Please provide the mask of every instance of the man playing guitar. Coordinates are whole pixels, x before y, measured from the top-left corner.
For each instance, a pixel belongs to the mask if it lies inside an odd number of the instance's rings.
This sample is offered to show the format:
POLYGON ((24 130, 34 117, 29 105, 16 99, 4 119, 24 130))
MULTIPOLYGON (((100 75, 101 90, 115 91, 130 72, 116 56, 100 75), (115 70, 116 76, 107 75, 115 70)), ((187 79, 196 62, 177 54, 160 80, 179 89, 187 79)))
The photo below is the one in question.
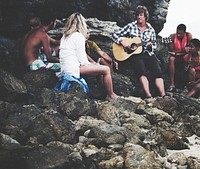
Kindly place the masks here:
POLYGON ((121 45, 125 48, 131 48, 131 45, 125 41, 124 41, 122 37, 132 38, 135 37, 139 37, 142 41, 146 43, 143 47, 143 51, 139 54, 135 54, 129 58, 128 58, 131 63, 134 72, 137 76, 144 91, 147 98, 153 97, 150 91, 149 82, 147 76, 147 70, 149 70, 152 76, 155 80, 155 84, 162 97, 165 97, 165 93, 164 84, 162 76, 162 73, 158 60, 155 55, 154 50, 155 50, 157 46, 156 41, 156 34, 154 29, 147 21, 149 17, 148 9, 144 6, 138 6, 136 10, 136 16, 137 20, 128 24, 125 26, 120 30, 114 33, 113 34, 112 38, 115 43, 121 45))

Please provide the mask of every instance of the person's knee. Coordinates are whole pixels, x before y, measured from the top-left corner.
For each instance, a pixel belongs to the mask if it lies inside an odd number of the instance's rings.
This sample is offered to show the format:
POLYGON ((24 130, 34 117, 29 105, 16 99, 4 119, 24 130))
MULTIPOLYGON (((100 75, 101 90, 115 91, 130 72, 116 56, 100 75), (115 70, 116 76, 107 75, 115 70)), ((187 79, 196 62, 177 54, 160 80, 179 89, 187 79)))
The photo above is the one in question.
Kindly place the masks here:
POLYGON ((110 68, 108 66, 104 66, 106 67, 106 72, 109 72, 110 74, 110 68))
POLYGON ((102 69, 105 74, 110 73, 110 68, 109 67, 105 65, 101 65, 102 69))
POLYGON ((194 74, 196 72, 194 68, 190 68, 190 71, 188 71, 192 74, 194 74))

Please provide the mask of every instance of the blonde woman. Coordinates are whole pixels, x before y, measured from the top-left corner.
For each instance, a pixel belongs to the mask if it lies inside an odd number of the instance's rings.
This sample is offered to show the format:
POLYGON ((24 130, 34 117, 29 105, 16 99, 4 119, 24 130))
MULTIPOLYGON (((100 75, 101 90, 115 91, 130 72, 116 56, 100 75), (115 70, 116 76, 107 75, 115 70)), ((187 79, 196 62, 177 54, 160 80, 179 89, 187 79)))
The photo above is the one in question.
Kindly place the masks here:
POLYGON ((90 63, 88 60, 85 48, 85 42, 89 35, 88 32, 87 25, 84 17, 79 13, 73 13, 73 14, 69 16, 68 20, 64 28, 64 33, 61 39, 60 48, 60 52, 59 57, 60 55, 61 72, 75 77, 79 79, 81 75, 102 75, 102 81, 107 91, 107 100, 110 101, 119 97, 119 96, 114 93, 113 91, 113 87, 112 80, 109 67, 102 65, 90 63))

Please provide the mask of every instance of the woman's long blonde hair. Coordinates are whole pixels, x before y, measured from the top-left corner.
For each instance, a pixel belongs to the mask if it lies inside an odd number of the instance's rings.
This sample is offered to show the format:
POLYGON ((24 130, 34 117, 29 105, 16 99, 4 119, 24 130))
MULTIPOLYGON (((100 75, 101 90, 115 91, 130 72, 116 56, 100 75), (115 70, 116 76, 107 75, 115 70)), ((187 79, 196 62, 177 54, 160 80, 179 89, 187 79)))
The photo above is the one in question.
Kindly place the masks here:
POLYGON ((66 37, 75 32, 79 32, 87 39, 89 35, 89 30, 88 32, 87 25, 85 19, 82 14, 78 13, 77 11, 76 13, 74 13, 70 15, 64 28, 64 36, 66 37))

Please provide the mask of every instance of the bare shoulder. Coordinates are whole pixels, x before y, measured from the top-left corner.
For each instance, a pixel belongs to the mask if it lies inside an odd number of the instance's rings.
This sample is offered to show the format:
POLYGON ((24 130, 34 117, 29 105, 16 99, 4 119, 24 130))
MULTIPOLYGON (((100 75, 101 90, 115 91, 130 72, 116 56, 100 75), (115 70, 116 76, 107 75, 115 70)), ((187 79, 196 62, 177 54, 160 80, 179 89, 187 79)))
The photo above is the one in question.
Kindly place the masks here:
POLYGON ((40 29, 36 32, 37 36, 38 36, 42 38, 48 38, 48 36, 46 32, 40 29))
POLYGON ((187 32, 188 39, 192 40, 190 39, 192 39, 192 34, 189 32, 187 32))

